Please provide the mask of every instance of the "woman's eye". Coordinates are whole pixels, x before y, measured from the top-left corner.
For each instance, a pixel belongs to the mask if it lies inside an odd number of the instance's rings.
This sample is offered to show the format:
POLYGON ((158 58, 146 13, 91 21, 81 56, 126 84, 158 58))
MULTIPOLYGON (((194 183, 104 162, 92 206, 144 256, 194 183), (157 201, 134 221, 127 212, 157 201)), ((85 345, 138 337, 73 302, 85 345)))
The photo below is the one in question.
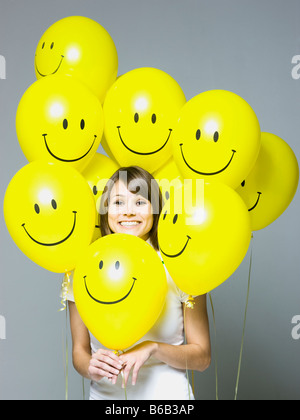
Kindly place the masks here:
POLYGON ((117 205, 122 205, 123 202, 119 200, 116 200, 114 204, 117 205))
POLYGON ((137 205, 140 206, 141 205, 145 205, 146 203, 146 202, 142 200, 138 200, 140 201, 137 201, 137 205))

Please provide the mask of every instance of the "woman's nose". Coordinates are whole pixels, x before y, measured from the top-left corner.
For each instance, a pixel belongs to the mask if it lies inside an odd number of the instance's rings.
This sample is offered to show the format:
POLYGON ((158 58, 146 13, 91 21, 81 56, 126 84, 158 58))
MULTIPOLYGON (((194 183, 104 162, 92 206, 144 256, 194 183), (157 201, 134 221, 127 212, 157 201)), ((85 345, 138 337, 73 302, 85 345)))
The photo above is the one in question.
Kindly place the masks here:
POLYGON ((127 203, 127 206, 126 204, 124 211, 125 209, 125 213, 123 214, 130 215, 135 215, 135 209, 133 204, 131 203, 127 203))

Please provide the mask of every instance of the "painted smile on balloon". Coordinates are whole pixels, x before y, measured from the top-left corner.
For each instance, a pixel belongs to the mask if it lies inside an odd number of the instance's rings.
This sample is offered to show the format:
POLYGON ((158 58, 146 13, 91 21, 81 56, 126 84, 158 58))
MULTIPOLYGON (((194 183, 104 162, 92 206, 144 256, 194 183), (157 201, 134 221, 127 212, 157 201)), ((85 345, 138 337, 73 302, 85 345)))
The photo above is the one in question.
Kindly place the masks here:
POLYGON ((126 149, 135 154, 146 156, 147 155, 151 155, 157 153, 163 149, 165 147, 169 140, 172 132, 172 129, 169 129, 169 134, 167 139, 163 145, 158 149, 154 151, 150 152, 139 152, 132 149, 127 146, 124 141, 121 135, 121 131, 120 130, 121 126, 117 126, 119 136, 120 140, 126 149))
POLYGON ((189 242, 192 238, 191 237, 187 235, 187 239, 188 238, 182 250, 176 254, 169 254, 165 253, 160 247, 160 250, 166 257, 173 258, 180 256, 185 250, 189 242))
POLYGON ((59 69, 63 61, 64 57, 65 56, 61 55, 61 59, 58 66, 52 73, 46 74, 41 73, 38 68, 36 62, 36 56, 35 59, 35 66, 36 70, 40 76, 44 77, 46 76, 55 74, 59 69))
POLYGON ((181 150, 181 154, 183 159, 185 163, 188 167, 190 169, 194 172, 201 175, 208 175, 206 176, 215 175, 221 173, 226 170, 231 163, 236 152, 236 150, 232 149, 232 155, 228 163, 221 169, 217 171, 213 172, 202 172, 195 169, 190 166, 186 160, 184 155, 183 152, 183 148, 182 150, 183 143, 181 143, 180 146, 181 150))
POLYGON ((77 158, 73 159, 64 159, 59 157, 52 152, 48 146, 46 138, 47 134, 42 134, 42 135, 44 138, 45 145, 50 155, 56 159, 63 162, 75 162, 80 160, 87 156, 93 147, 97 137, 97 135, 94 135, 94 139, 92 144, 88 150, 85 154, 77 158))
POLYGON ((255 204, 249 209, 248 210, 249 212, 255 209, 257 206, 259 202, 261 194, 262 194, 261 192, 257 192, 258 196, 258 197, 255 204))
POLYGON ((128 297, 132 291, 134 286, 137 279, 133 277, 132 276, 133 282, 133 283, 129 291, 126 295, 119 299, 115 301, 102 301, 95 298, 90 292, 87 286, 86 278, 87 276, 82 277, 84 278, 85 287, 88 294, 94 301, 100 304, 104 304, 107 305, 120 303, 128 297))
POLYGON ((73 211, 74 217, 73 225, 71 230, 69 234, 64 238, 61 240, 57 242, 51 243, 44 243, 37 240, 31 236, 25 227, 25 223, 24 223, 21 225, 24 229, 26 233, 32 241, 33 241, 39 245, 46 246, 54 246, 59 245, 68 240, 73 233, 75 228, 76 222, 76 217, 77 211, 73 211))

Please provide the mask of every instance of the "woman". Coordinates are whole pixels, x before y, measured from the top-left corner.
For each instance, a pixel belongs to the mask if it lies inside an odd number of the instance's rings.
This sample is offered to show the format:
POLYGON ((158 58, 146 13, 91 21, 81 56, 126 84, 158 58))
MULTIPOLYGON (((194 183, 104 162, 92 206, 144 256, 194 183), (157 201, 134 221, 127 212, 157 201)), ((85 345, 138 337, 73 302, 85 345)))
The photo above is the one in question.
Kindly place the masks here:
MULTIPOLYGON (((193 397, 186 375, 186 369, 204 371, 210 365, 210 348, 209 327, 205 295, 196 297, 194 309, 184 308, 185 302, 188 296, 179 290, 166 270, 168 285, 168 291, 165 306, 156 324, 139 342, 121 355, 117 355, 112 351, 103 347, 89 332, 82 321, 73 300, 72 293, 68 295, 70 314, 70 321, 73 344, 73 363, 76 370, 83 376, 91 380, 90 399, 124 399, 124 392, 122 388, 125 384, 128 399, 155 400, 188 399, 193 397)), ((158 220, 162 207, 162 199, 157 182, 148 172, 138 167, 119 168, 108 182, 101 201, 101 214, 100 223, 102 236, 114 233, 127 233, 137 236, 150 243, 159 255, 157 235, 158 220)))

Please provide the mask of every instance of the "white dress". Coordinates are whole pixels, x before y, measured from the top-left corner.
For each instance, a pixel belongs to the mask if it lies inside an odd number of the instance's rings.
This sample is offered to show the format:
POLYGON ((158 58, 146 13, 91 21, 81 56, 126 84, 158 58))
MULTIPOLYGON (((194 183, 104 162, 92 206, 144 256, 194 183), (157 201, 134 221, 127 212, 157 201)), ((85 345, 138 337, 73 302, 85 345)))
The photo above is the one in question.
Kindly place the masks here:
MULTIPOLYGON (((172 367, 152 357, 139 369, 138 378, 135 386, 131 386, 131 374, 127 383, 126 390, 128 400, 194 400, 194 396, 190 385, 187 379, 187 375, 186 370, 180 370, 172 367)), ((147 340, 166 343, 173 345, 180 345, 184 343, 184 324, 183 303, 187 300, 188 295, 180 291, 165 268, 167 276, 168 286, 168 291, 164 308, 157 322, 147 334, 140 340, 136 344, 147 340)), ((125 391, 122 387, 122 378, 120 374, 114 386, 106 377, 97 382, 91 381, 90 392, 90 400, 125 400, 125 391)), ((92 352, 96 352, 100 348, 106 348, 90 333, 90 341, 92 352)), ((71 282, 67 296, 67 300, 74 301, 71 282)), ((161 257, 160 253, 157 254, 161 257)))

